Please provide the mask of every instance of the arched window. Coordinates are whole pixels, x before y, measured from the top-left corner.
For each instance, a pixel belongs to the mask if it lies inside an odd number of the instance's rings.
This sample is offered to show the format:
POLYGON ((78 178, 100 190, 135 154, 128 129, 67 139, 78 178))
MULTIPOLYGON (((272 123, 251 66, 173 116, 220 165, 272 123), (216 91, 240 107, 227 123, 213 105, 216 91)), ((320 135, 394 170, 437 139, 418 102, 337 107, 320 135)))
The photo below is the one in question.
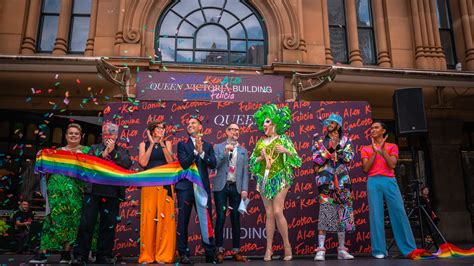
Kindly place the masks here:
POLYGON ((267 47, 265 29, 262 19, 244 0, 177 0, 166 10, 157 25, 155 50, 161 61, 166 62, 217 64, 260 65, 265 64, 267 47))

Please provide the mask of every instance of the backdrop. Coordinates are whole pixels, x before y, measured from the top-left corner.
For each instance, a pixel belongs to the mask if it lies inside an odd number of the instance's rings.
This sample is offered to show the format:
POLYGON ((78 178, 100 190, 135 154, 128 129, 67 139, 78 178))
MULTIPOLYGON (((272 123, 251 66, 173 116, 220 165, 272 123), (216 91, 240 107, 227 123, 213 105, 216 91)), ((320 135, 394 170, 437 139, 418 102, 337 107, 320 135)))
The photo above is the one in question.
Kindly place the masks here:
MULTIPOLYGON (((359 151, 362 145, 368 145, 368 131, 371 121, 371 109, 367 102, 296 102, 287 104, 292 111, 292 124, 288 134, 294 142, 296 150, 303 160, 303 165, 295 171, 296 181, 287 196, 285 206, 285 215, 288 220, 290 239, 295 255, 313 254, 317 243, 318 201, 318 192, 315 184, 311 158, 311 147, 315 134, 324 134, 322 121, 332 113, 339 113, 344 119, 344 134, 350 136, 357 152, 350 166, 350 174, 353 184, 355 218, 357 226, 356 232, 346 237, 346 244, 353 253, 370 253, 370 239, 366 185, 367 177, 362 171, 359 151)), ((186 120, 193 116, 198 116, 204 123, 204 139, 214 144, 225 141, 225 126, 230 122, 237 122, 241 128, 240 143, 251 152, 257 140, 263 136, 254 123, 252 115, 260 107, 262 103, 200 102, 143 102, 113 103, 104 110, 104 121, 112 121, 120 125, 119 137, 121 144, 128 147, 135 162, 132 169, 139 170, 137 162, 139 143, 146 138, 146 125, 149 121, 157 119, 166 122, 166 138, 172 142, 175 153, 178 141, 187 139, 185 128, 186 120)), ((115 252, 124 256, 138 256, 139 250, 140 188, 130 187, 127 191, 127 201, 121 203, 120 210, 121 220, 118 225, 114 248, 115 252)), ((256 181, 251 178, 249 185, 249 196, 251 200, 247 214, 241 216, 241 249, 245 255, 263 255, 265 251, 265 213, 261 197, 255 190, 256 181)), ((193 256, 203 254, 197 219, 193 210, 189 231, 189 247, 193 256)), ((337 235, 328 234, 325 246, 330 248, 329 253, 335 253, 337 246, 337 235)), ((231 236, 230 221, 227 219, 224 234, 225 248, 231 249, 231 236)), ((280 236, 276 232, 274 249, 276 254, 284 252, 280 236)))

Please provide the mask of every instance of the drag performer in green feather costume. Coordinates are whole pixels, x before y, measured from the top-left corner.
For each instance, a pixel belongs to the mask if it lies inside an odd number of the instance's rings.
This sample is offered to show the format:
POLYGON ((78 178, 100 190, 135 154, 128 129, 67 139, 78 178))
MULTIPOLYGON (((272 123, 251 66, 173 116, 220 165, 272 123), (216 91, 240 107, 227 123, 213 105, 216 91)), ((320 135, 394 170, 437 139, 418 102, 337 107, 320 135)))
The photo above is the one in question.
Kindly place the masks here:
POLYGON ((300 167, 302 162, 296 151, 290 138, 284 133, 290 128, 291 118, 291 114, 288 107, 279 108, 274 104, 265 104, 253 115, 259 130, 263 131, 266 136, 257 142, 250 159, 250 172, 257 177, 257 190, 261 193, 267 217, 266 221, 267 245, 264 261, 270 261, 273 253, 272 247, 273 237, 275 229, 275 221, 283 240, 285 252, 284 260, 292 260, 292 251, 288 236, 288 225, 283 213, 285 198, 288 191, 293 182, 293 169, 300 167))

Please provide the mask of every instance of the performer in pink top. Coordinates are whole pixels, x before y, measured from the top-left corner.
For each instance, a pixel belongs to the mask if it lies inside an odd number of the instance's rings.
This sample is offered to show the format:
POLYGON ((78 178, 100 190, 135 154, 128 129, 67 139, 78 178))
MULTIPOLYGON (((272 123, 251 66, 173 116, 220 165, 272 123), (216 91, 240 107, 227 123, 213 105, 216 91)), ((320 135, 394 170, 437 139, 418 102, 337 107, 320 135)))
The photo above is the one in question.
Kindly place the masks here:
POLYGON ((376 258, 385 258, 387 255, 384 225, 384 199, 385 199, 388 209, 393 232, 398 248, 405 257, 411 252, 416 249, 416 244, 404 207, 400 191, 395 176, 394 171, 398 158, 398 149, 397 144, 387 143, 387 132, 386 125, 382 122, 374 122, 371 126, 371 136, 372 144, 368 146, 364 146, 361 151, 361 157, 363 165, 363 169, 368 175, 367 189, 369 206, 369 212, 371 235, 372 255, 376 258))

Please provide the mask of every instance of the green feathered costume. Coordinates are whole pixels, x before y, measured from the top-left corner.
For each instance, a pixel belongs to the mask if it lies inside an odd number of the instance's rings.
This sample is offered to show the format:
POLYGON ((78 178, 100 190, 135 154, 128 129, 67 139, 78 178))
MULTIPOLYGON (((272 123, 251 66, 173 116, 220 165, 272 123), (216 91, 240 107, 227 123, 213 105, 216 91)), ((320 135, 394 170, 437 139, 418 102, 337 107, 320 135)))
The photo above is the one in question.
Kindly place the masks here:
POLYGON ((302 162, 296 151, 290 138, 284 133, 290 128, 291 118, 291 114, 288 107, 279 108, 274 104, 265 104, 253 115, 259 130, 263 131, 263 124, 266 118, 269 118, 276 127, 276 132, 279 136, 269 143, 265 144, 263 137, 257 142, 250 158, 249 167, 250 172, 257 177, 257 189, 263 197, 271 200, 281 191, 286 188, 291 186, 293 182, 293 169, 301 166, 302 162), (265 180, 266 161, 264 160, 257 162, 257 158, 261 155, 262 148, 266 150, 268 156, 274 151, 272 157, 274 160, 269 170, 269 174, 265 180), (275 149, 276 145, 281 145, 290 151, 291 155, 282 154, 278 154, 275 149))

